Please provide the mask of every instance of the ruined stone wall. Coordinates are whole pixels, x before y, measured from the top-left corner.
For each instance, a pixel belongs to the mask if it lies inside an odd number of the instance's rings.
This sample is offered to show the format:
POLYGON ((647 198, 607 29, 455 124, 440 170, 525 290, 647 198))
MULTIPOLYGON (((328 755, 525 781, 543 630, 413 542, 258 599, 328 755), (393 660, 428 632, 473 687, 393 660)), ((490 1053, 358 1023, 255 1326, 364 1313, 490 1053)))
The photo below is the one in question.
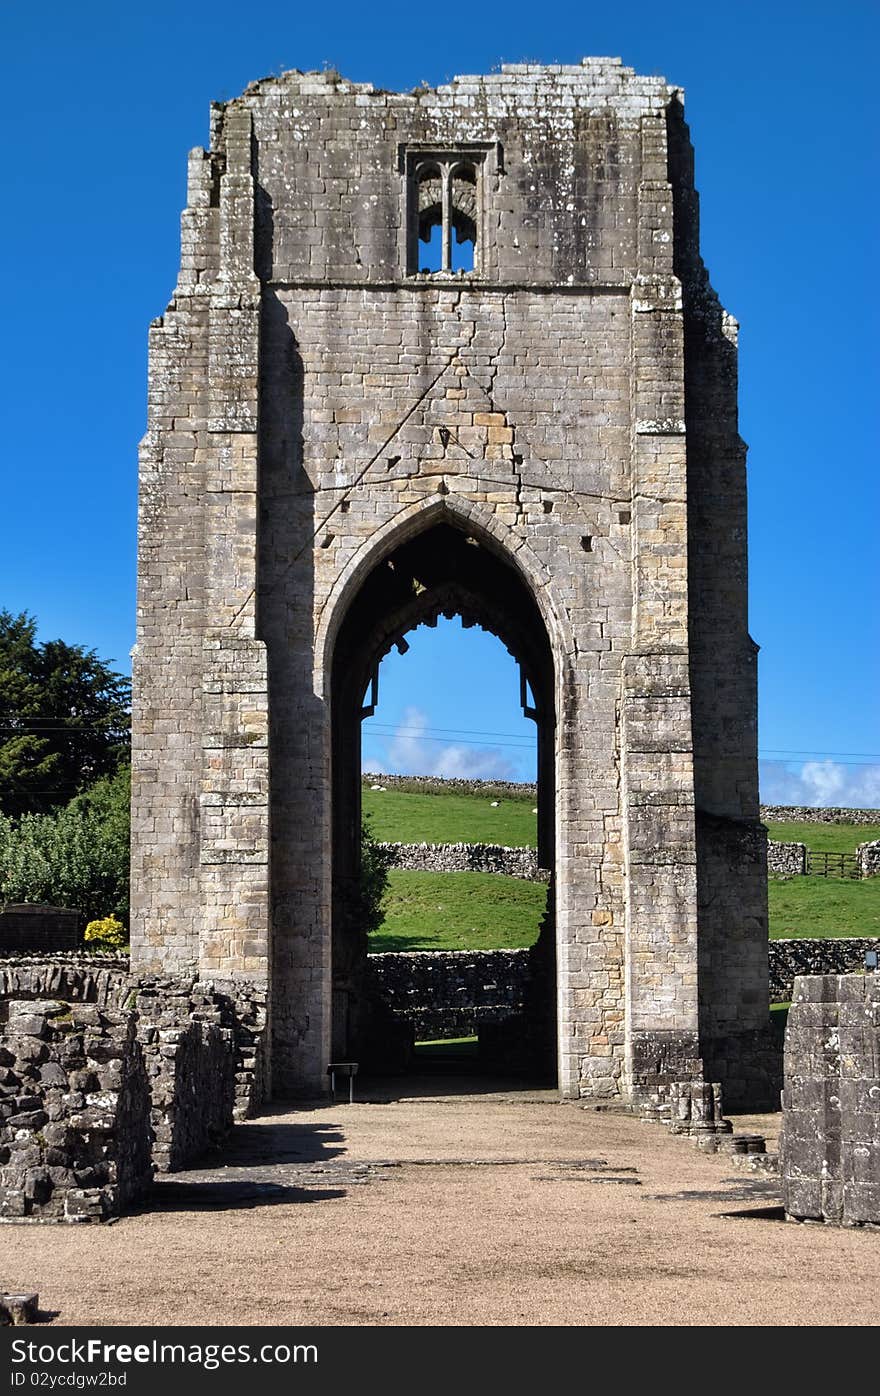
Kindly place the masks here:
POLYGON ((880 975, 809 975, 796 980, 786 1029, 784 1057, 783 1125, 780 1146, 783 1203, 788 1217, 851 1226, 880 1223, 880 975))
POLYGON ((124 1209, 148 1188, 152 1174, 150 1159, 150 1095, 133 1013, 124 1009, 112 1009, 88 1003, 41 998, 0 1000, 0 1216, 11 1218, 49 1218, 71 1221, 103 1219, 124 1209))
POLYGON ((185 1167, 225 1139, 235 1119, 245 1119, 264 1097, 265 998, 249 986, 201 984, 190 979, 131 977, 126 963, 107 956, 22 956, 0 963, 0 1202, 6 1215, 96 1220, 122 1210, 148 1186, 153 1172, 185 1167))
POLYGON ((393 548, 443 521, 511 564, 535 599, 551 648, 555 678, 555 858, 560 1087, 567 1093, 608 1094, 701 1073, 701 1052, 715 1035, 751 1030, 766 969, 765 869, 750 839, 756 817, 753 647, 746 635, 743 448, 736 434, 734 328, 715 301, 696 253, 695 205, 678 90, 609 59, 569 67, 516 65, 428 92, 395 95, 328 75, 290 73, 258 83, 213 113, 211 151, 192 154, 181 275, 169 312, 152 330, 150 418, 142 474, 140 621, 135 669, 133 960, 138 972, 190 972, 272 988, 273 1071, 280 1091, 322 1086, 331 1040, 331 676, 335 639, 353 601, 393 548), (474 273, 421 273, 412 207, 419 161, 428 156, 475 170, 470 209, 478 239, 474 273))

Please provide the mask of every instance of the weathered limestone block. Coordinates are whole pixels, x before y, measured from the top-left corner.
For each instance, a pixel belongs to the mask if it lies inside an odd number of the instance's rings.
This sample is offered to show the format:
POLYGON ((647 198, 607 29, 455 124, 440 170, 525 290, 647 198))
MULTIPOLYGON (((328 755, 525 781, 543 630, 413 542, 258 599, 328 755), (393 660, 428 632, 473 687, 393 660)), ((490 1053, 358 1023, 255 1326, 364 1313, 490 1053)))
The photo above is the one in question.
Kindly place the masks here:
POLYGON ((796 1220, 819 1220, 843 1226, 880 1225, 880 974, 797 977, 785 1037, 785 1084, 783 1094, 783 1125, 780 1154, 785 1214, 796 1220))
POLYGON ((0 1326, 17 1326, 35 1323, 39 1316, 39 1299, 38 1294, 32 1292, 24 1293, 14 1293, 0 1292, 0 1326))

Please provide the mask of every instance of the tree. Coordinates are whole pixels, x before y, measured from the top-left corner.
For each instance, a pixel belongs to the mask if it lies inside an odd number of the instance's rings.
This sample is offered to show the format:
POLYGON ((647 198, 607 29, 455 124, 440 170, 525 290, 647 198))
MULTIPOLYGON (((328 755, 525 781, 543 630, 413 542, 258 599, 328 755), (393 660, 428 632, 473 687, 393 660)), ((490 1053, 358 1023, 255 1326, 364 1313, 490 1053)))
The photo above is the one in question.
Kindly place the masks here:
POLYGON ((383 901, 388 885, 388 856, 371 832, 369 821, 366 817, 362 820, 361 839, 361 862, 354 911, 360 933, 367 939, 381 926, 384 918, 383 901))
POLYGON ((129 892, 129 820, 130 772, 124 766, 112 777, 107 777, 54 813, 25 814, 15 820, 0 813, 0 903, 41 902, 78 909, 88 921, 114 915, 127 925, 129 892))
POLYGON ((25 612, 17 616, 5 610, 0 611, 0 811, 10 816, 46 812, 62 805, 104 776, 112 776, 128 758, 130 735, 130 682, 97 657, 96 651, 54 640, 39 644, 36 640, 36 621, 25 612))

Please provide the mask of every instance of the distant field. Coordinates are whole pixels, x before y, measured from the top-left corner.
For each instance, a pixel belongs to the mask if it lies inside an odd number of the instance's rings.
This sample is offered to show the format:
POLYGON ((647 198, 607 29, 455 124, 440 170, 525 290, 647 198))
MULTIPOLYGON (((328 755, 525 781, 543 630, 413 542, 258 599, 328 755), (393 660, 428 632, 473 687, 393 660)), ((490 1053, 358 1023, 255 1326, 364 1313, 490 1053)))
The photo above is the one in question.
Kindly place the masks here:
POLYGON ((539 923, 546 904, 547 886, 497 874, 469 873, 433 873, 391 869, 385 904, 385 922, 369 943, 370 952, 477 949, 512 949, 530 946, 537 938, 539 923))
POLYGON ((864 825, 809 823, 779 823, 767 824, 769 836, 772 840, 784 842, 799 842, 818 852, 854 852, 859 844, 880 839, 880 822, 872 825, 864 825))
MULTIPOLYGON (((520 948, 534 943, 546 896, 545 886, 493 874, 412 872, 398 869, 390 870, 385 923, 371 940, 371 951, 520 948)), ((488 795, 416 793, 390 789, 383 792, 364 789, 363 804, 373 835, 382 841, 412 843, 478 842, 534 847, 537 839, 533 799, 502 798, 494 809, 488 795)), ((880 878, 862 881, 814 876, 769 881, 770 938, 880 935, 880 878)), ((773 839, 802 842, 816 851, 852 852, 859 843, 880 837, 880 824, 863 826, 802 823, 775 823, 768 828, 773 839)))
POLYGON ((380 793, 366 788, 363 792, 363 812, 369 817, 371 832, 380 841, 414 843, 422 842, 439 843, 493 843, 509 846, 532 847, 536 846, 536 816, 531 812, 536 802, 531 794, 526 801, 512 798, 501 799, 495 809, 488 797, 453 794, 420 794, 390 789, 380 793))
POLYGON ((770 939, 811 937, 880 936, 880 878, 858 880, 807 876, 788 879, 770 878, 769 885, 770 939))
MULTIPOLYGON (((496 843, 511 846, 534 847, 536 843, 536 817, 532 812, 535 801, 531 794, 526 799, 502 798, 494 809, 488 796, 413 793, 390 789, 380 793, 365 789, 363 793, 363 809, 370 819, 373 835, 382 841, 447 843, 458 842, 496 843)), ((865 825, 794 823, 768 824, 769 836, 776 841, 801 842, 815 851, 854 852, 858 844, 880 838, 880 823, 865 825)))

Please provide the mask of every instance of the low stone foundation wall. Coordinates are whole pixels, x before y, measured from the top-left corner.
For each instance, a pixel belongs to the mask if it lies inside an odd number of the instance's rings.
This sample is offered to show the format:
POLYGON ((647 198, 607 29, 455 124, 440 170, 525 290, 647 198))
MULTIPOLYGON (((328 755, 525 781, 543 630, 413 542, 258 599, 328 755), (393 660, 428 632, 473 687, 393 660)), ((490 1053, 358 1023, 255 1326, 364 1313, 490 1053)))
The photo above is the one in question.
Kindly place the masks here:
POLYGON ((153 1175, 150 1158, 150 1097, 142 1050, 137 1038, 135 1017, 129 1010, 102 1008, 93 1003, 34 998, 5 1000, 0 1044, 0 1216, 7 1218, 48 1218, 72 1221, 99 1219, 118 1213, 146 1190, 153 1175))
POLYGON ((69 955, 57 957, 22 956, 0 963, 0 1215, 71 1220, 101 1218, 120 1211, 149 1184, 153 1172, 183 1168, 225 1139, 235 1119, 245 1119, 264 1097, 265 996, 252 986, 129 976, 127 960, 69 955))
POLYGON ((780 1152, 783 1198, 786 1215, 797 1220, 819 1220, 840 1225, 880 1224, 880 975, 826 975, 797 978, 786 1031, 784 1057, 783 1125, 780 1152))
POLYGON ((428 844, 381 843, 380 848, 384 852, 389 867, 432 872, 482 872, 500 874, 535 881, 550 881, 550 871, 539 867, 535 849, 487 844, 428 844))
POLYGON ((865 937, 825 938, 799 938, 772 940, 769 944, 770 1003, 786 1002, 792 999, 795 977, 801 975, 838 975, 863 971, 865 951, 880 950, 880 938, 865 937))
POLYGON ((474 1035, 483 1024, 498 1021, 523 1009, 530 968, 529 949, 516 950, 384 953, 367 957, 370 985, 385 998, 395 1015, 404 1019, 413 1027, 417 1040, 429 1040, 474 1035))
POLYGON ((801 876, 807 873, 807 849, 805 844, 794 842, 780 842, 768 840, 767 847, 767 864, 768 874, 772 876, 801 876))

